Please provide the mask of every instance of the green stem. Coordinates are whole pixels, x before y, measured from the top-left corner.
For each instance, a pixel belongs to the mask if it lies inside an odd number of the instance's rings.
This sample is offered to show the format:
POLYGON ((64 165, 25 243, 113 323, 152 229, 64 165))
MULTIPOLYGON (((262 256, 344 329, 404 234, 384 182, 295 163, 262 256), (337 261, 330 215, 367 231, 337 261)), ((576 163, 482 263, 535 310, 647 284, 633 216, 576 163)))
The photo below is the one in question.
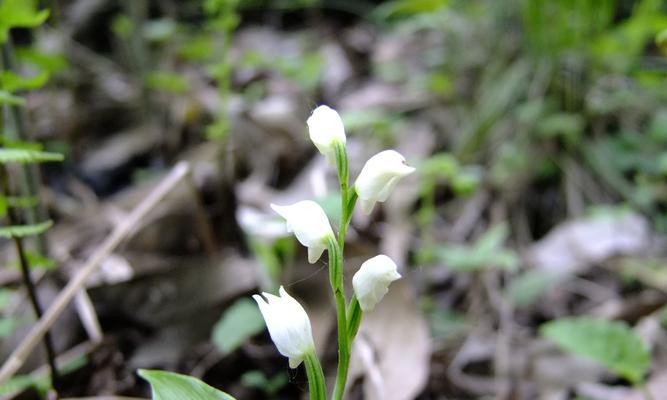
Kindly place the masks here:
POLYGON ((339 347, 339 360, 336 379, 332 397, 335 400, 342 399, 345 389, 350 359, 351 343, 346 312, 346 304, 343 277, 343 259, 346 234, 357 198, 356 191, 349 191, 349 167, 346 149, 344 143, 335 143, 336 164, 341 192, 341 219, 337 241, 331 240, 329 246, 331 279, 336 303, 339 347))
POLYGON ((348 341, 345 294, 343 281, 342 256, 340 249, 337 242, 333 237, 328 242, 328 246, 330 278, 332 290, 335 298, 336 306, 338 334, 338 341, 339 355, 337 375, 333 395, 333 399, 341 399, 344 391, 349 364, 350 354, 350 345, 348 341))
POLYGON ((342 255, 344 248, 345 240, 347 229, 351 215, 351 210, 348 209, 349 185, 349 164, 345 145, 337 141, 334 145, 336 160, 336 164, 341 194, 341 219, 338 236, 338 244, 342 255))
POLYGON ((304 360, 309 385, 310 399, 313 400, 326 400, 326 386, 323 371, 320 363, 314 351, 306 353, 304 360))
POLYGON ((343 252, 346 235, 351 219, 354 208, 358 197, 356 192, 353 188, 345 194, 344 199, 342 206, 342 212, 341 223, 339 231, 338 242, 342 252, 343 252))

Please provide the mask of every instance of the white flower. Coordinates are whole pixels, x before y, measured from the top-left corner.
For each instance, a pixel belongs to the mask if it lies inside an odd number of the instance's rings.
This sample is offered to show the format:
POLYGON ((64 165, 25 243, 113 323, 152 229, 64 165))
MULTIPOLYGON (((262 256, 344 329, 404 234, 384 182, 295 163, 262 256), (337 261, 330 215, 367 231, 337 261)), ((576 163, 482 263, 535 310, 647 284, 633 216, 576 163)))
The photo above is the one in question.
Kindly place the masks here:
POLYGON ((414 172, 415 168, 408 166, 403 156, 394 150, 386 150, 375 155, 368 160, 362 169, 356 181, 354 186, 361 203, 362 209, 366 214, 370 214, 376 202, 384 202, 389 196, 391 192, 401 178, 414 172))
POLYGON ((363 311, 371 311, 375 306, 384 296, 388 291, 388 287, 390 283, 402 277, 397 271, 397 267, 393 260, 385 255, 379 255, 364 262, 354 276, 352 281, 355 294, 363 311))
POLYGON ((309 129, 309 134, 311 140, 322 154, 327 158, 328 162, 335 166, 336 165, 335 148, 335 142, 345 145, 346 141, 346 137, 343 123, 338 113, 327 105, 323 105, 316 108, 308 119, 307 122, 309 129))
POLYGON ((303 361, 305 354, 314 350, 314 344, 309 317, 303 307, 281 287, 279 291, 280 297, 265 292, 261 295, 253 295, 253 299, 257 302, 270 334, 272 340, 281 354, 289 359, 289 366, 294 369, 303 361))
POLYGON ((279 206, 271 203, 271 208, 286 220, 288 231, 293 232, 300 243, 308 248, 308 260, 311 264, 316 262, 321 256, 327 245, 328 238, 334 238, 334 234, 324 210, 314 201, 306 200, 287 206, 279 206))

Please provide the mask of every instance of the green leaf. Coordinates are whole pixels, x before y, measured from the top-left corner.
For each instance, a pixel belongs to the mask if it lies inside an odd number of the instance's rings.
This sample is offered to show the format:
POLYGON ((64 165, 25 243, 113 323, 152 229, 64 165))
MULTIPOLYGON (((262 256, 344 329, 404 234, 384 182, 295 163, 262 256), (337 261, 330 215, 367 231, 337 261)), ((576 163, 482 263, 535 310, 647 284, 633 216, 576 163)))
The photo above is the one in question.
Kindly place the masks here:
POLYGON ((539 135, 546 138, 551 138, 560 137, 572 144, 576 143, 581 136, 584 128, 585 122, 581 115, 561 112, 549 115, 545 117, 538 123, 537 130, 539 135))
POLYGON ((241 377, 241 381, 242 385, 251 388, 261 389, 264 393, 270 397, 272 397, 289 382, 287 374, 280 372, 271 378, 267 378, 263 372, 258 370, 245 372, 241 377))
POLYGON ((111 25, 111 29, 114 34, 119 38, 123 40, 128 40, 130 36, 134 33, 135 27, 134 23, 128 16, 124 15, 117 15, 112 21, 111 25))
POLYGON ((178 30, 178 26, 177 22, 169 18, 164 18, 146 21, 142 28, 142 32, 145 39, 150 42, 158 42, 162 43, 168 41, 174 37, 178 30))
POLYGON ((38 235, 44 232, 50 228, 54 223, 50 220, 44 222, 36 224, 26 225, 20 225, 6 226, 0 227, 0 237, 8 238, 19 237, 31 236, 38 235))
POLYGON ((503 243, 507 237, 508 233, 507 228, 504 224, 500 224, 491 228, 486 232, 472 245, 443 245, 437 250, 436 255, 441 262, 445 263, 449 267, 464 272, 470 272, 483 270, 495 267, 510 270, 515 269, 519 264, 519 258, 513 250, 503 247, 503 243))
POLYGON ((450 179, 458 173, 460 167, 458 162, 454 156, 448 153, 443 152, 434 155, 420 162, 418 168, 422 175, 435 179, 437 178, 450 179))
POLYGON ((213 330, 212 339, 214 343, 220 351, 226 354, 232 352, 242 345, 247 339, 261 332, 265 329, 265 325, 264 320, 255 302, 246 298, 242 298, 236 302, 226 310, 222 317, 216 324, 213 330))
POLYGON ((69 64, 66 57, 62 54, 56 53, 47 53, 40 51, 33 47, 16 47, 14 51, 17 61, 28 63, 37 67, 41 70, 47 71, 48 73, 52 75, 67 69, 69 64))
POLYGON ((4 43, 8 36, 9 29, 16 27, 30 28, 38 26, 45 22, 49 15, 49 11, 45 10, 37 11, 36 6, 36 1, 32 0, 4 0, 0 2, 0 43, 4 43))
POLYGON ((515 306, 520 308, 532 305, 556 283, 557 278, 549 273, 537 270, 532 270, 524 273, 513 279, 506 291, 506 295, 515 306))
POLYGON ((11 71, 3 71, 0 75, 0 87, 4 90, 12 93, 21 90, 34 90, 43 87, 48 81, 50 76, 47 71, 43 71, 31 77, 25 77, 17 74, 11 71))
POLYGON ((218 390, 195 378, 179 374, 164 371, 139 369, 138 374, 152 385, 152 400, 181 400, 185 399, 192 400, 236 400, 235 398, 223 392, 218 390))
POLYGON ((146 86, 152 89, 173 93, 181 93, 186 92, 189 88, 189 84, 186 78, 175 73, 163 71, 155 71, 149 73, 146 77, 146 86))
POLYGON ((540 328, 541 335, 554 342, 568 352, 594 360, 620 376, 635 384, 642 382, 650 363, 650 355, 646 346, 628 325, 619 321, 611 321, 586 317, 573 317, 560 319, 543 324, 540 328))
POLYGON ((663 29, 661 32, 656 35, 656 39, 655 40, 656 44, 663 52, 663 53, 667 55, 667 29, 663 29))
POLYGON ((445 7, 449 4, 449 0, 395 0, 384 4, 377 9, 376 12, 381 18, 386 19, 406 17, 422 14, 427 14, 436 12, 445 7))
POLYGON ((46 152, 28 149, 12 148, 0 148, 0 164, 15 163, 25 164, 30 163, 52 162, 63 161, 64 158, 62 154, 50 152, 46 152))
POLYGON ((465 196, 470 195, 475 191, 481 182, 483 173, 482 169, 476 166, 467 166, 459 169, 459 171, 452 177, 451 184, 452 188, 457 195, 465 196))
POLYGON ((41 143, 16 140, 10 139, 4 135, 0 135, 0 144, 4 147, 10 148, 32 150, 39 151, 43 151, 43 146, 41 143))
POLYGON ((42 391, 48 389, 49 385, 49 381, 47 377, 36 378, 29 375, 19 375, 10 379, 5 383, 0 386, 0 395, 4 395, 15 394, 26 389, 31 387, 35 387, 38 391, 42 391))
POLYGON ((5 288, 0 288, 0 310, 3 310, 8 306, 10 301, 13 294, 13 291, 9 289, 5 288))
POLYGON ((29 208, 36 207, 39 203, 39 199, 34 196, 11 196, 3 198, 6 203, 6 206, 16 208, 29 208))
POLYGON ((13 317, 5 317, 0 319, 0 339, 6 338, 12 334, 15 330, 23 321, 13 317))
POLYGON ((197 34, 199 35, 194 35, 188 38, 188 40, 178 51, 179 56, 185 60, 194 61, 203 61, 210 60, 214 54, 213 47, 213 35, 207 34, 197 34))
POLYGON ((50 258, 40 254, 33 252, 29 251, 25 251, 25 255, 28 262, 31 268, 38 268, 46 270, 53 269, 57 265, 56 261, 50 258))
POLYGON ((22 106, 25 104, 25 100, 23 98, 14 95, 8 91, 2 90, 0 90, 0 105, 7 104, 9 105, 22 106))

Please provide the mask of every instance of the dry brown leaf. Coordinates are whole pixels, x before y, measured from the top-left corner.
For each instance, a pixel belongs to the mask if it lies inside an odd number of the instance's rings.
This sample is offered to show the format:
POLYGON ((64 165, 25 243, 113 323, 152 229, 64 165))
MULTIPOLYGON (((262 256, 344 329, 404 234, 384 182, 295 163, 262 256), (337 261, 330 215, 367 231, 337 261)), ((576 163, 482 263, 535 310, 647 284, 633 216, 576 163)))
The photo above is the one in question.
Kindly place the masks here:
POLYGON ((600 217, 588 217, 564 223, 556 227, 544 238, 533 245, 526 254, 527 264, 532 265, 555 276, 565 276, 579 273, 589 266, 616 255, 629 255, 638 254, 646 250, 650 243, 650 235, 648 223, 644 217, 633 213, 619 215, 611 215, 600 217))
POLYGON ((404 278, 392 284, 388 293, 373 311, 364 314, 358 337, 353 350, 349 381, 352 382, 363 374, 365 378, 363 390, 366 400, 412 400, 421 392, 427 381, 429 374, 431 351, 431 342, 426 321, 418 308, 414 294, 408 281, 404 278))

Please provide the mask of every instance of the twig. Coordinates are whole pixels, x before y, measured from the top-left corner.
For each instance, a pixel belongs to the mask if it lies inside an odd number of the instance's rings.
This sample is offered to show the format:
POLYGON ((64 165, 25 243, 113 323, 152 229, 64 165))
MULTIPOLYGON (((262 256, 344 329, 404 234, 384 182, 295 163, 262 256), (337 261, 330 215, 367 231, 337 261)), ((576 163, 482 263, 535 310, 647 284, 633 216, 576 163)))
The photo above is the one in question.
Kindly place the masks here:
POLYGON ((203 197, 191 173, 188 175, 186 182, 191 193, 195 204, 195 212, 196 228, 204 249, 208 257, 212 259, 217 249, 217 241, 215 233, 212 227, 205 208, 203 197))
POLYGON ((82 288, 75 297, 75 305, 84 329, 88 335, 92 343, 96 344, 101 342, 103 337, 102 329, 98 317, 88 293, 85 288, 82 288))
MULTIPOLYGON (((30 267, 25 255, 25 250, 21 238, 17 237, 13 237, 13 239, 18 257, 24 285, 27 290, 29 299, 36 317, 38 319, 42 317, 42 308, 36 293, 36 288, 30 276, 30 267)), ((43 341, 48 363, 51 373, 51 387, 58 393, 60 386, 60 382, 58 370, 55 359, 56 355, 51 334, 48 330, 44 332, 43 341)))
POLYGON ((117 226, 93 255, 89 258, 84 266, 59 294, 45 313, 33 327, 24 339, 12 353, 0 370, 0 385, 5 383, 23 364, 30 353, 80 289, 84 286, 88 278, 96 269, 99 265, 125 237, 145 215, 153 209, 186 175, 190 169, 187 162, 179 162, 150 194, 130 213, 125 221, 117 226))

